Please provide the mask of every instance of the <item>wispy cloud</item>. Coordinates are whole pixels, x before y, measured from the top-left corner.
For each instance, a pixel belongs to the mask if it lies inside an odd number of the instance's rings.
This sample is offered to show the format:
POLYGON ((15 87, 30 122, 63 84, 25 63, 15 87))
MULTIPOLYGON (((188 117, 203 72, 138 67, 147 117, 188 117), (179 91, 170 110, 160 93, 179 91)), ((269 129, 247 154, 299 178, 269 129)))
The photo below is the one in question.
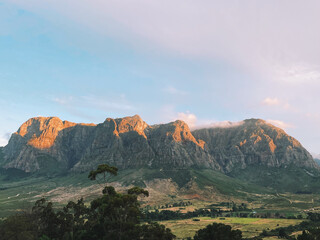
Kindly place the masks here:
POLYGON ((296 84, 304 84, 315 83, 320 82, 320 70, 317 66, 313 66, 309 64, 293 64, 290 66, 279 66, 274 69, 276 69, 276 73, 279 80, 287 83, 296 84))
POLYGON ((182 90, 180 90, 172 86, 169 86, 165 88, 164 87, 163 91, 169 94, 175 95, 179 95, 184 96, 182 95, 187 95, 187 92, 182 90))
POLYGON ((97 111, 106 116, 110 116, 110 114, 115 115, 126 115, 135 114, 137 110, 126 98, 123 94, 116 97, 111 98, 95 96, 91 95, 85 96, 75 96, 53 97, 52 100, 53 102, 59 105, 73 115, 93 121, 97 120, 97 116, 93 116, 88 114, 88 112, 97 111))
POLYGON ((267 97, 261 101, 261 105, 269 107, 278 108, 282 109, 283 110, 292 111, 290 112, 295 112, 297 111, 295 107, 292 106, 292 105, 285 101, 278 99, 280 98, 274 97, 267 97))
POLYGON ((71 105, 74 99, 72 96, 67 96, 69 97, 54 97, 52 100, 52 101, 61 105, 71 105))
POLYGON ((289 128, 293 128, 294 126, 293 124, 284 122, 280 120, 275 120, 269 119, 265 121, 280 128, 285 130, 289 128))
POLYGON ((7 145, 8 142, 10 138, 11 134, 10 133, 6 133, 1 136, 0 137, 0 146, 4 146, 7 145))
MULTIPOLYGON (((314 138, 314 132, 320 130, 320 124, 311 117, 306 125, 306 113, 317 112, 320 107, 320 44, 320 34, 319 27, 320 17, 318 12, 320 1, 316 0, 303 1, 275 0, 261 1, 253 5, 251 0, 243 0, 240 5, 238 0, 222 1, 205 0, 201 1, 181 0, 143 0, 77 1, 5 0, 1 1, 33 13, 42 23, 48 22, 54 25, 57 30, 44 37, 57 45, 68 48, 71 46, 88 52, 100 57, 106 53, 106 40, 111 40, 130 50, 130 54, 136 53, 147 61, 157 64, 162 61, 167 63, 160 66, 161 72, 147 72, 156 81, 172 72, 160 73, 171 67, 177 72, 183 72, 189 79, 181 86, 181 76, 170 78, 169 86, 156 84, 166 96, 165 103, 162 95, 158 100, 153 91, 146 97, 139 96, 139 101, 143 102, 146 114, 155 121, 162 121, 176 118, 183 109, 197 109, 196 120, 192 119, 191 124, 198 126, 202 123, 209 124, 214 121, 203 121, 198 117, 209 112, 217 112, 217 119, 236 119, 262 115, 266 119, 281 119, 292 123, 296 127, 293 132, 297 138, 302 139, 310 146, 320 145, 320 141, 314 138), (175 105, 174 109, 161 109, 162 104, 175 105), (185 66, 174 68, 181 60, 187 62, 185 66), (91 39, 78 36, 93 36, 91 39), (224 71, 231 74, 225 76, 224 71), (149 102, 153 96, 155 101, 149 102), (156 111, 162 113, 157 116, 156 111), (160 77, 156 80, 157 73, 160 77)), ((75 114, 90 115, 89 110, 94 109, 102 113, 111 111, 118 115, 137 111, 137 105, 120 97, 96 97, 94 90, 91 96, 70 98, 68 97, 56 98, 55 103, 75 114)), ((6 25, 5 34, 12 33, 11 21, 6 25)), ((115 50, 115 56, 125 60, 126 55, 115 50)), ((142 85, 149 85, 151 90, 154 85, 141 81, 142 85)), ((129 95, 133 90, 128 88, 124 90, 129 95)), ((16 32, 20 32, 20 26, 15 26, 16 32)), ((184 112, 186 120, 191 113, 184 112)), ((52 31, 43 24, 42 29, 52 31)), ((124 66, 122 59, 118 69, 124 66)), ((34 29, 32 25, 26 29, 34 29)), ((18 34, 14 39, 20 39, 18 34)))
POLYGON ((269 106, 276 106, 280 104, 280 102, 278 98, 272 98, 269 97, 265 98, 262 102, 262 104, 269 106))
POLYGON ((181 120, 187 123, 191 130, 193 130, 205 128, 227 128, 236 127, 241 125, 245 122, 243 121, 236 122, 226 121, 216 121, 200 119, 194 114, 188 111, 186 112, 178 112, 174 118, 171 120, 181 120))
POLYGON ((176 117, 172 119, 173 121, 176 120, 181 120, 187 123, 188 125, 191 129, 195 127, 197 123, 197 119, 196 115, 189 112, 183 113, 184 112, 179 112, 176 117))

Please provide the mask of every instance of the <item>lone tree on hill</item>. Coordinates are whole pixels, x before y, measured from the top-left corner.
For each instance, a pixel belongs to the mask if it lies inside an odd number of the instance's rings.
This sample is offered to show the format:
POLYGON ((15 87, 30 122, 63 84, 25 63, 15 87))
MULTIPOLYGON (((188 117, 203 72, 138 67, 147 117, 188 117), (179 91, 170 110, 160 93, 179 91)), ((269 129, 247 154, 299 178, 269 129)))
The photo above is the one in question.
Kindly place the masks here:
MULTIPOLYGON (((98 166, 96 170, 91 170, 88 176, 88 178, 91 180, 97 180, 97 176, 100 174, 103 174, 104 183, 106 184, 107 183, 106 178, 106 174, 109 174, 109 178, 107 179, 108 181, 111 176, 117 176, 118 168, 111 166, 110 166, 107 164, 102 164, 98 166)), ((98 181, 99 183, 99 180, 98 181)))

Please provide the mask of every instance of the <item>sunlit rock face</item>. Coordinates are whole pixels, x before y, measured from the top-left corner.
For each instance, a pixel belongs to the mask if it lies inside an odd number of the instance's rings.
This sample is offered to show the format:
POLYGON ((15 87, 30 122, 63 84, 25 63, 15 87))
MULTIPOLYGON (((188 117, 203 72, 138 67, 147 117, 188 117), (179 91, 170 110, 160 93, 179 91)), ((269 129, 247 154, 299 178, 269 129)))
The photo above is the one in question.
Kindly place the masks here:
POLYGON ((290 165, 294 165, 298 167, 314 168, 318 168, 312 157, 304 147, 294 138, 286 134, 283 130, 272 125, 260 119, 248 119, 243 122, 243 124, 237 126, 224 128, 215 128, 201 129, 191 132, 196 138, 200 138, 205 141, 210 153, 225 172, 229 172, 237 168, 245 168, 249 165, 260 165, 272 167, 284 167, 290 165))
POLYGON ((108 163, 122 168, 145 167, 155 167, 168 168, 175 167, 179 168, 194 167, 203 167, 221 170, 220 166, 209 153, 203 141, 195 139, 188 127, 184 122, 178 121, 166 124, 151 126, 147 125, 137 114, 136 116, 114 119, 108 118, 102 123, 97 125, 93 124, 79 124, 63 121, 56 117, 48 118, 43 117, 33 118, 29 120, 21 126, 17 132, 13 134, 8 144, 4 149, 4 160, 1 166, 18 168, 28 172, 34 172, 50 166, 66 171, 87 171, 102 163, 108 163))
POLYGON ((98 164, 107 163, 123 169, 144 167, 153 168, 208 168, 224 172, 229 172, 236 169, 243 169, 250 165, 273 167, 283 167, 291 165, 308 168, 318 168, 312 157, 301 145, 298 141, 288 135, 282 130, 260 119, 251 119, 243 121, 243 123, 228 127, 218 127, 196 130, 191 132, 187 124, 180 120, 170 123, 150 126, 137 115, 136 116, 115 119, 107 118, 102 124, 78 124, 61 120, 56 117, 39 117, 30 119, 21 126, 17 132, 13 134, 8 144, 2 151, 4 156, 0 162, 0 167, 21 169, 27 172, 33 172, 45 169, 49 171, 54 170, 58 172, 85 171, 95 168, 98 164))
POLYGON ((86 138, 90 136, 95 124, 78 124, 66 121, 62 121, 56 117, 38 117, 30 119, 22 125, 17 132, 12 134, 8 144, 4 149, 6 167, 14 167, 29 172, 36 171, 46 166, 46 160, 49 156, 50 161, 56 161, 60 168, 67 168, 70 163, 75 158, 79 157, 84 151, 86 143, 86 138))

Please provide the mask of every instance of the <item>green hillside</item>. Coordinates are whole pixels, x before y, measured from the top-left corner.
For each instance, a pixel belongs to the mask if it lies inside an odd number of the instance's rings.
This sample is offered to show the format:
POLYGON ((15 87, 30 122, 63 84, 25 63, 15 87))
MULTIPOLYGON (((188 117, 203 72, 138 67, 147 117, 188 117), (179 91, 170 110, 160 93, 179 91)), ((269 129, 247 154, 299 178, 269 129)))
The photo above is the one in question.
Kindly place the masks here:
POLYGON ((270 188, 276 191, 280 192, 303 193, 320 193, 319 184, 320 186, 320 174, 319 170, 315 169, 306 169, 293 166, 274 168, 276 167, 266 167, 260 166, 258 167, 254 166, 250 166, 245 169, 234 171, 228 175, 243 181, 247 181, 260 186, 270 188))

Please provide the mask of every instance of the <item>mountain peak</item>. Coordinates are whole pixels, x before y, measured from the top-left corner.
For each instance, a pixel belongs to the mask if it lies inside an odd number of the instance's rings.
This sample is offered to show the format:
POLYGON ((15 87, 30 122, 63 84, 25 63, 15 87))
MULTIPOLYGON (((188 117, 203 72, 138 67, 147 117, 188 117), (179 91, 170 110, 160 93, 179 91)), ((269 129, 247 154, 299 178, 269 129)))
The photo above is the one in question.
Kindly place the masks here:
POLYGON ((114 125, 114 134, 119 136, 119 134, 125 133, 133 131, 137 132, 138 134, 143 136, 146 138, 144 131, 149 125, 145 122, 142 119, 139 115, 135 115, 133 116, 129 116, 121 118, 111 119, 113 118, 107 118, 105 122, 103 123, 108 123, 112 122, 114 125))
POLYGON ((244 120, 244 123, 247 124, 253 124, 257 125, 266 124, 268 123, 264 120, 263 119, 251 118, 252 119, 248 119, 244 120))
POLYGON ((31 118, 21 125, 21 126, 16 133, 21 136, 24 137, 31 134, 38 134, 44 129, 50 126, 55 126, 56 128, 60 128, 63 124, 62 120, 60 118, 56 117, 33 117, 35 118, 31 118))
POLYGON ((28 145, 41 149, 46 149, 52 146, 60 131, 78 125, 86 125, 93 126, 96 124, 79 124, 67 121, 63 121, 57 117, 34 117, 23 123, 19 129, 15 134, 24 138, 27 140, 28 145))

